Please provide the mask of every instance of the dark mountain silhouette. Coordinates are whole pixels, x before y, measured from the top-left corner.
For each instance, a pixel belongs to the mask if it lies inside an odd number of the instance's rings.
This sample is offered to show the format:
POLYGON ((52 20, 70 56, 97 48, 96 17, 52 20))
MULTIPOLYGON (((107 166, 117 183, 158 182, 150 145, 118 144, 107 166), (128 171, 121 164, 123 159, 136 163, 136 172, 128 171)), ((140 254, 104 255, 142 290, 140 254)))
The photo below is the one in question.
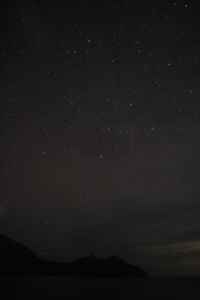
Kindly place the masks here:
POLYGON ((96 257, 92 255, 88 257, 84 257, 70 263, 60 263, 51 261, 43 260, 39 258, 30 250, 26 247, 12 240, 1 234, 0 235, 0 275, 14 275, 18 274, 25 275, 44 275, 65 276, 96 277, 103 277, 107 276, 112 277, 148 277, 147 273, 138 267, 127 263, 123 260, 116 256, 112 256, 108 258, 104 259, 96 257))
POLYGON ((37 257, 31 250, 17 242, 14 241, 8 238, 2 234, 0 234, 0 272, 1 274, 5 274, 26 273, 35 268, 38 263, 38 259, 37 257))
POLYGON ((104 259, 96 257, 92 255, 90 256, 81 258, 71 264, 72 266, 72 270, 83 276, 102 276, 121 277, 138 276, 142 277, 146 277, 147 275, 143 270, 136 266, 129 264, 120 258, 116 256, 112 256, 104 259))

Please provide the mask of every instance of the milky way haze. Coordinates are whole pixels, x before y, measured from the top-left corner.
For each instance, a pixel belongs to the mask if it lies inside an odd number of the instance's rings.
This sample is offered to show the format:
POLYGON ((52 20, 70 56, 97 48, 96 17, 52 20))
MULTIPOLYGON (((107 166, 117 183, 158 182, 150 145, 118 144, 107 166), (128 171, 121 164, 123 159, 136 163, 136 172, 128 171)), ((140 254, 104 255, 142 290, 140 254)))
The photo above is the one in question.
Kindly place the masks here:
POLYGON ((0 224, 1 232, 27 245, 43 258, 66 261, 92 253, 103 257, 114 253, 144 268, 150 273, 155 275, 200 274, 200 177, 200 23, 199 16, 200 8, 196 1, 189 0, 155 1, 19 1, 5 1, 1 5, 0 80, 0 98, 1 102, 0 119, 1 146, 0 150, 1 166, 0 224))

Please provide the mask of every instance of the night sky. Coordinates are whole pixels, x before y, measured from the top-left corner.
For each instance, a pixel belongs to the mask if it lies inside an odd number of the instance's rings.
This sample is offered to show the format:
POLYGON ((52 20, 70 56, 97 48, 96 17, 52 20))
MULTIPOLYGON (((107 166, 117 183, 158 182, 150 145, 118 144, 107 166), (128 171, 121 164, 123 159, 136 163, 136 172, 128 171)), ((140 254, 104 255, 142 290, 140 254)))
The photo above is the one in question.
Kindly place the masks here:
POLYGON ((200 45, 200 8, 198 1, 186 0, 153 1, 149 0, 123 1, 88 1, 40 1, 2 1, 0 12, 1 33, 0 48, 0 135, 1 139, 0 156, 0 232, 32 248, 40 257, 60 261, 69 261, 92 253, 101 257, 115 254, 143 268, 152 275, 185 275, 200 274, 200 45))

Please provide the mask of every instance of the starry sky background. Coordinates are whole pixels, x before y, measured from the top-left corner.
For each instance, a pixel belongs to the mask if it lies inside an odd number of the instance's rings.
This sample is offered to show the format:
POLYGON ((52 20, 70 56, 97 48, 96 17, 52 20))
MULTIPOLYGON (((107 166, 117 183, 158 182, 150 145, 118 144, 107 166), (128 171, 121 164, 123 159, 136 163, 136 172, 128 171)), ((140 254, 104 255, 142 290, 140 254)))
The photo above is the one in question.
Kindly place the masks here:
POLYGON ((0 224, 1 232, 30 247, 41 257, 61 261, 70 261, 84 255, 95 254, 103 257, 115 253, 130 262, 137 264, 153 275, 163 275, 200 274, 200 158, 200 22, 199 17, 200 7, 196 1, 189 0, 153 1, 149 0, 123 1, 42 1, 20 0, 16 1, 3 1, 1 5, 0 78, 0 134, 1 138, 0 157, 0 175, 1 179, 0 198, 0 224))

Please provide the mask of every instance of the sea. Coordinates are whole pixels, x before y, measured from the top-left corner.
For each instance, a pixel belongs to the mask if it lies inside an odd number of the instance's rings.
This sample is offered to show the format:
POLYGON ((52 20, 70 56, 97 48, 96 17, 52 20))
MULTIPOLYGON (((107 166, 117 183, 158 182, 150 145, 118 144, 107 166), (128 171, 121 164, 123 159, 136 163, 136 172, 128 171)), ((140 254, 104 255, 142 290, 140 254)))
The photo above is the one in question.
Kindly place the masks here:
POLYGON ((164 300, 185 299, 189 300, 196 299, 200 300, 200 277, 161 278, 136 279, 134 278, 81 278, 59 277, 0 277, 0 300, 9 299, 24 299, 29 300, 52 299, 61 300, 59 299, 72 300, 78 299, 97 300, 118 300, 116 299, 124 300, 128 299, 133 300, 141 299, 164 300))

